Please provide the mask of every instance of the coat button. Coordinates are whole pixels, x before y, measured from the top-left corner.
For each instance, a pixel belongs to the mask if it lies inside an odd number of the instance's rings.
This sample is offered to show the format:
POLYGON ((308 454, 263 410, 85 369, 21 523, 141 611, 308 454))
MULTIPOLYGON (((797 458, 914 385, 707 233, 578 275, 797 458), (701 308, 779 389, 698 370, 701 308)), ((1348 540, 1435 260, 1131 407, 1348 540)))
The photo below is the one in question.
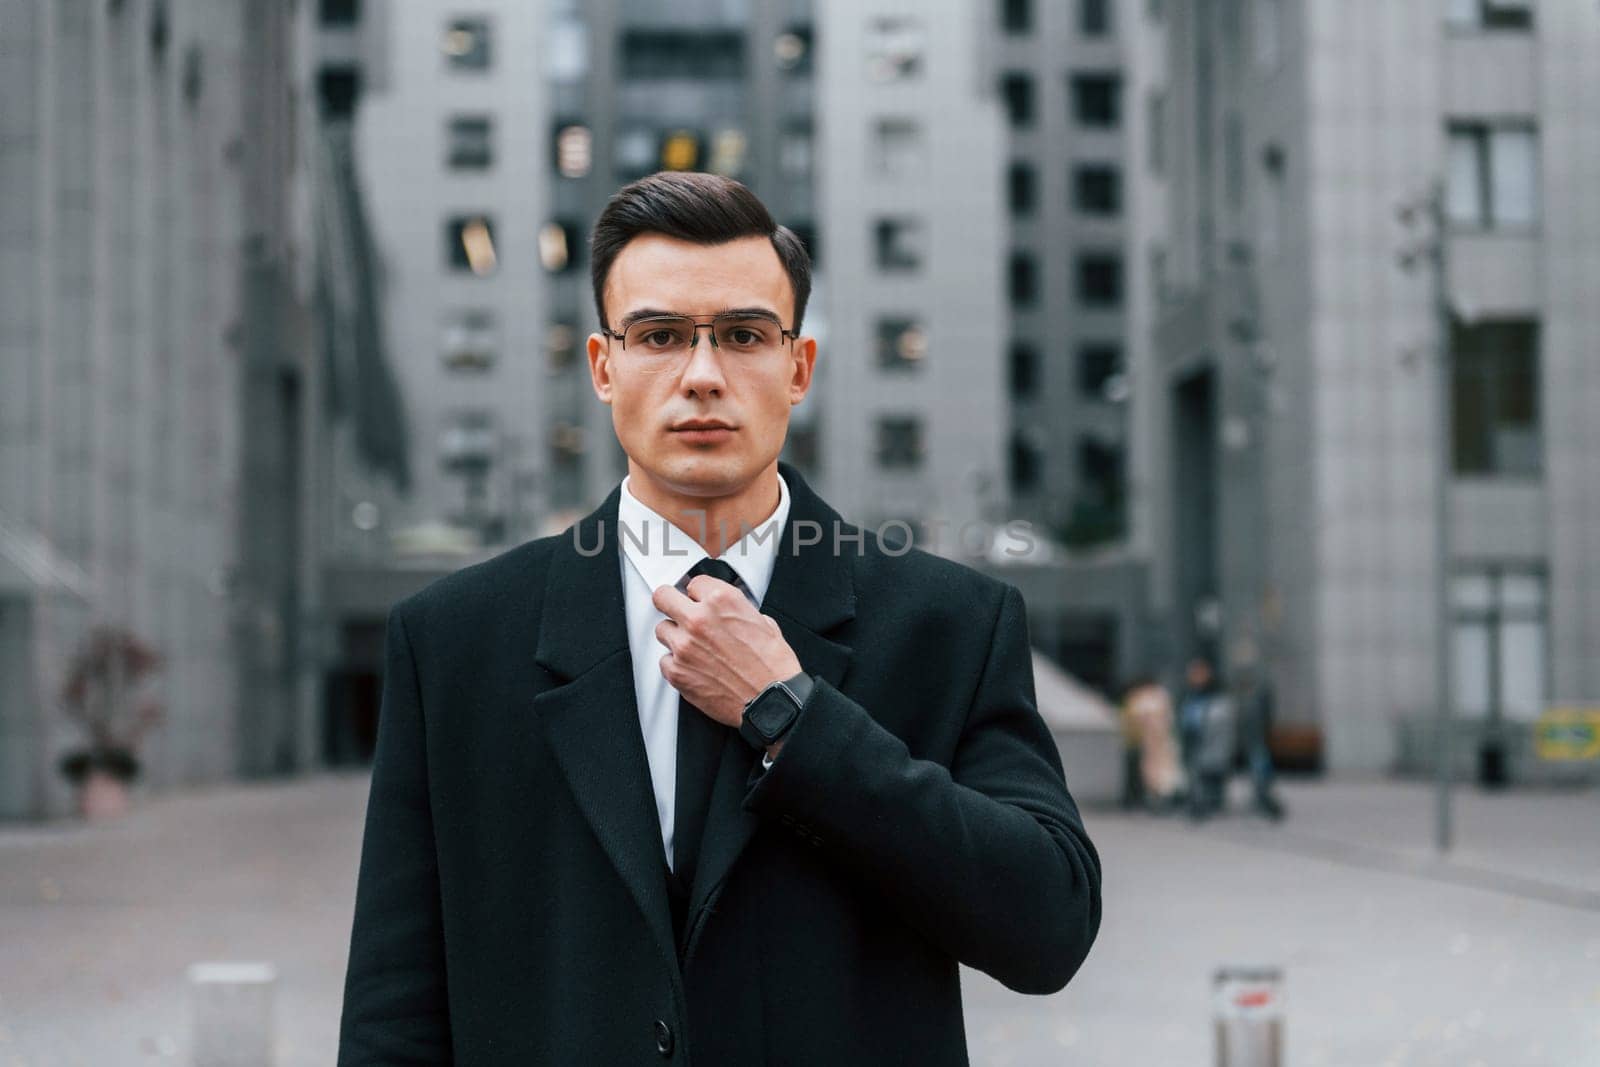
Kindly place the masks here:
POLYGON ((670 1026, 663 1020, 657 1019, 654 1024, 654 1033, 658 1052, 663 1056, 671 1056, 674 1046, 674 1038, 670 1026))

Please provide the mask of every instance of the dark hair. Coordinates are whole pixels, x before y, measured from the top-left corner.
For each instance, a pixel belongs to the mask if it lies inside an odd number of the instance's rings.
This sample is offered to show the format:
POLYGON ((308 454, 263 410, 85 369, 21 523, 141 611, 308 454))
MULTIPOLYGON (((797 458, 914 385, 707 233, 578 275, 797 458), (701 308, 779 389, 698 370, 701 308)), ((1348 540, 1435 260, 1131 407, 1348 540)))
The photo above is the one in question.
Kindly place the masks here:
POLYGON ((603 327, 610 329, 604 306, 604 289, 614 260, 628 242, 643 233, 657 233, 707 246, 752 236, 768 236, 789 278, 794 298, 794 320, 788 327, 798 331, 811 290, 811 259, 796 233, 776 223, 765 206, 744 184, 726 177, 698 172, 659 172, 629 183, 611 197, 595 224, 591 238, 591 274, 597 313, 603 327))

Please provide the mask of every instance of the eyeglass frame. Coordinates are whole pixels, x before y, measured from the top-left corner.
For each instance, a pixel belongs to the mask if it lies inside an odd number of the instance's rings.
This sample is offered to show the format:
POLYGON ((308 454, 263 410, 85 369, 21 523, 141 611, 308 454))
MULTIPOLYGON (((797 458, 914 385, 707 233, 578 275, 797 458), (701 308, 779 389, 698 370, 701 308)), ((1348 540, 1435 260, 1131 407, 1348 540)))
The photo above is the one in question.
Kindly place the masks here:
POLYGON ((722 318, 750 319, 754 318, 765 319, 778 326, 781 340, 793 342, 801 336, 799 329, 790 330, 783 327, 779 317, 763 310, 718 313, 709 317, 711 322, 698 322, 695 316, 684 314, 660 314, 646 315, 627 323, 625 330, 618 332, 603 326, 600 332, 609 338, 614 338, 622 341, 623 351, 627 351, 626 331, 639 324, 658 321, 688 321, 692 328, 692 339, 686 351, 692 352, 698 346, 698 333, 701 328, 711 329, 711 345, 714 350, 721 351, 714 327, 717 319, 722 318))

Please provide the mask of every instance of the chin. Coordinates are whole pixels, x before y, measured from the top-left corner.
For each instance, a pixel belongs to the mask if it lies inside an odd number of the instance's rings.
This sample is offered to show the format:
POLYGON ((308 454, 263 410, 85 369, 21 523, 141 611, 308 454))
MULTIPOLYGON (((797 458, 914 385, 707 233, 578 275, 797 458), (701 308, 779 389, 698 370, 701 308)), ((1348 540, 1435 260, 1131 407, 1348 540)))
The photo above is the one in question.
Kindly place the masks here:
POLYGON ((682 451, 662 464, 661 471, 667 480, 683 486, 712 491, 730 491, 743 485, 759 473, 759 465, 753 464, 749 457, 724 450, 710 448, 698 449, 690 448, 682 451))

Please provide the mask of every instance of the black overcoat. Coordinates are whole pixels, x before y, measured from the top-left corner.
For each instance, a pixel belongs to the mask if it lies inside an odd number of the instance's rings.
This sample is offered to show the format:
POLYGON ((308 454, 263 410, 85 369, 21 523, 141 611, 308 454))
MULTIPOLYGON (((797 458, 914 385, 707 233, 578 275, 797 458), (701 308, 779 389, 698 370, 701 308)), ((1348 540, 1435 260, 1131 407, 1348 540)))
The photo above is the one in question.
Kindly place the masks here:
POLYGON ((784 462, 792 502, 762 611, 775 619, 806 671, 820 678, 771 769, 732 731, 720 760, 681 952, 672 932, 662 843, 634 695, 615 522, 621 487, 566 533, 535 540, 446 577, 395 605, 388 619, 386 672, 360 864, 340 1034, 340 1065, 794 1064, 798 1066, 967 1064, 958 962, 983 970, 1017 992, 1059 991, 1082 964, 1100 925, 1100 863, 1065 783, 1057 746, 1036 708, 1024 603, 1014 586, 918 549, 905 550, 846 523, 784 462))

